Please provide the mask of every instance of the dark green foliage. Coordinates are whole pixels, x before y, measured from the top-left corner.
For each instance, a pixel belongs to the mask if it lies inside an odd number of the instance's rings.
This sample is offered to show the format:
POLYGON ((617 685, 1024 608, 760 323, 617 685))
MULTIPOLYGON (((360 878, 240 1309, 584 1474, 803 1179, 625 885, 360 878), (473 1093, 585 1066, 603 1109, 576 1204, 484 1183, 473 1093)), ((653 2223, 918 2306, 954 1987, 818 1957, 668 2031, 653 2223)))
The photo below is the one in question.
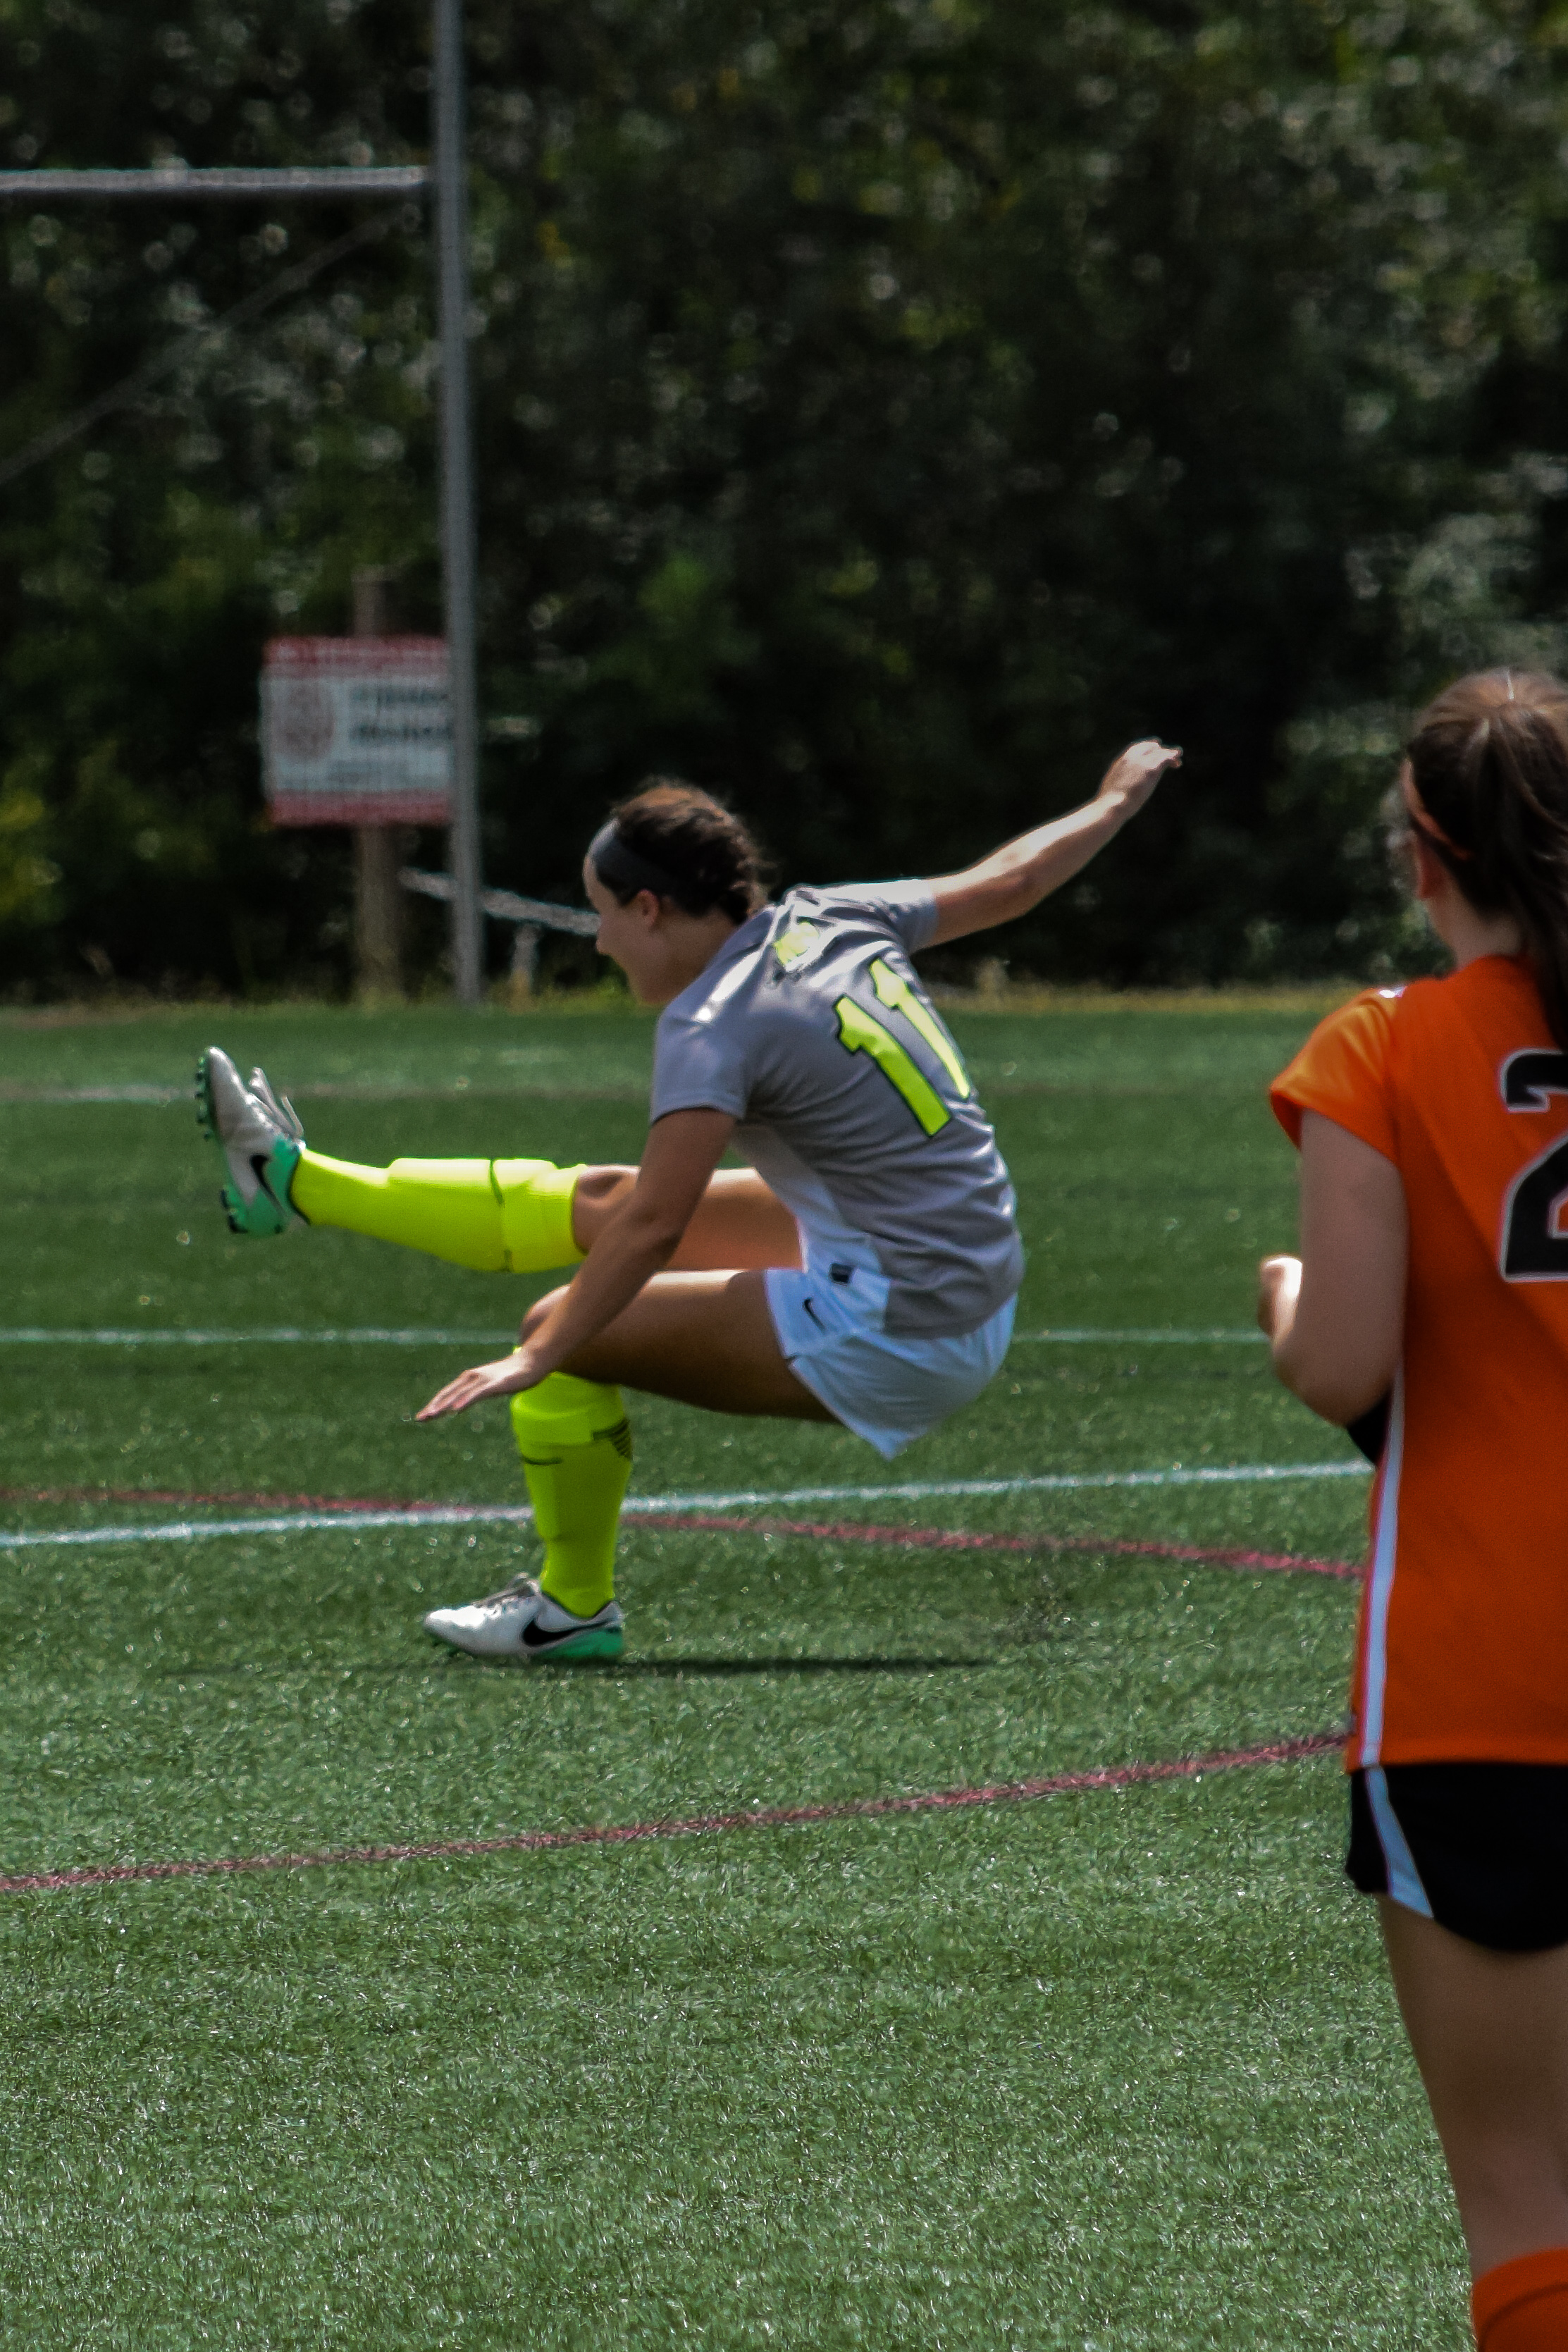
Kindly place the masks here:
MULTIPOLYGON (((497 730, 486 776, 488 869, 514 887, 572 894, 582 840, 610 797, 654 767, 727 785, 771 840, 786 877, 947 866, 1082 793, 1119 740, 1154 728, 1189 745, 1185 775, 1093 878, 1001 944, 1020 968, 1134 980, 1385 965, 1411 951, 1370 835, 1402 709, 1463 664, 1554 656, 1561 570, 1562 9, 1514 0, 1353 10, 1334 0, 1089 10, 1010 0, 862 0, 469 6, 486 701, 497 730)), ((342 968, 346 865, 333 842, 260 830, 252 706, 261 641, 275 627, 341 628, 355 563, 395 563, 405 619, 434 625, 432 360, 423 217, 413 211, 256 323, 200 346, 125 413, 1 491, 1 950, 9 976, 59 986, 86 969, 303 983, 342 968)), ((0 14, 11 157, 49 162, 396 159, 424 151, 426 15, 411 0, 220 6, 7 0, 0 14)), ((12 207, 0 457, 351 226, 351 211, 59 207, 47 217, 12 207)))

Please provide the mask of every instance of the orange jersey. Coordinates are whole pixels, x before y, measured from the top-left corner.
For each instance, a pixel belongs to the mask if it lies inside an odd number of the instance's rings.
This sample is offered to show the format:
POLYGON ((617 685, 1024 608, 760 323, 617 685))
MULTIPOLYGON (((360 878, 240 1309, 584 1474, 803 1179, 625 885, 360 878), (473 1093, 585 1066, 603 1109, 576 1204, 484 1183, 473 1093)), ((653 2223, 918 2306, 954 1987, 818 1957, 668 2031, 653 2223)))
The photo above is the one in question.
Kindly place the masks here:
POLYGON ((1380 1151, 1401 1171, 1411 1238, 1403 1350, 1384 1456, 1371 1502, 1372 1560, 1363 1601, 1353 1693, 1352 1766, 1448 1760, 1568 1763, 1568 1057, 1553 1044, 1526 960, 1488 956, 1447 979, 1365 992, 1323 1022, 1270 1090, 1275 1115, 1298 1143, 1302 1111, 1315 1110, 1380 1151))

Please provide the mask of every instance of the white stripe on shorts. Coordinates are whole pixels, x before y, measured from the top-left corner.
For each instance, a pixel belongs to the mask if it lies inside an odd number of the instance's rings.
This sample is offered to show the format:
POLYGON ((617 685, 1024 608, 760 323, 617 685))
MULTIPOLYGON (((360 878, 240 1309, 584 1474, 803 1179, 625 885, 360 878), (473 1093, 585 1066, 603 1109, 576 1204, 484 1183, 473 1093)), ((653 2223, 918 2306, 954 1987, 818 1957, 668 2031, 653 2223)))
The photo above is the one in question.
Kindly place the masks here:
POLYGON ((1394 1811, 1388 1792, 1385 1770, 1380 1765, 1365 1768, 1365 1786, 1379 1842, 1384 1854, 1389 1895, 1405 1908, 1427 1918, 1433 1917, 1432 1906, 1420 1878, 1408 1843, 1394 1811))

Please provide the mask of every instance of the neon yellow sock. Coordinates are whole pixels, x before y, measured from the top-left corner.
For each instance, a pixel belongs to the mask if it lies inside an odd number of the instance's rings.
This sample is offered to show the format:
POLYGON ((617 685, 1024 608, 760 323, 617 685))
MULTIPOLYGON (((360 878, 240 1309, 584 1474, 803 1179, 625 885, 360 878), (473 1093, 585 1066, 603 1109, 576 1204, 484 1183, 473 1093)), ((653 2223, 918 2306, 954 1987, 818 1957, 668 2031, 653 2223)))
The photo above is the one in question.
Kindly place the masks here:
POLYGON ((612 1598, 614 1553, 620 1509, 632 1466, 632 1442, 619 1389, 558 1372, 511 1400, 511 1418, 534 1509, 536 1530, 546 1545, 546 1559, 538 1580, 542 1591, 577 1616, 591 1616, 612 1598))
POLYGON ((476 1271, 533 1273, 579 1263, 584 1255, 572 1235, 571 1206, 580 1166, 559 1168, 544 1160, 396 1160, 385 1170, 345 1162, 305 1150, 289 1185, 291 1202, 308 1223, 333 1226, 416 1249, 476 1271))

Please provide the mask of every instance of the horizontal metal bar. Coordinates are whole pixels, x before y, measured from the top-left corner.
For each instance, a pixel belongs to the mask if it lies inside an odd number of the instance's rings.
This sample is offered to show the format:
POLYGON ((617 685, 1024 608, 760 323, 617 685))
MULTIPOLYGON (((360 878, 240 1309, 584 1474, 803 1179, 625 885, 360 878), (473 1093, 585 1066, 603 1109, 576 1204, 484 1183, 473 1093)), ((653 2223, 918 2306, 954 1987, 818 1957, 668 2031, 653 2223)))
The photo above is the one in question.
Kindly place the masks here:
MULTIPOLYGON (((596 935, 600 919, 591 911, 570 908, 558 904, 524 898, 508 891, 491 888, 480 892, 481 911, 494 919, 517 924, 529 924, 585 936, 596 935)), ((455 887, 451 875, 410 867, 400 869, 399 880, 404 889, 446 902, 452 899, 455 887)))
POLYGON ((32 200, 67 196, 154 198, 218 198, 340 196, 421 191, 431 184, 431 173, 422 164, 380 166, 158 168, 150 169, 46 168, 0 172, 0 195, 32 200))

